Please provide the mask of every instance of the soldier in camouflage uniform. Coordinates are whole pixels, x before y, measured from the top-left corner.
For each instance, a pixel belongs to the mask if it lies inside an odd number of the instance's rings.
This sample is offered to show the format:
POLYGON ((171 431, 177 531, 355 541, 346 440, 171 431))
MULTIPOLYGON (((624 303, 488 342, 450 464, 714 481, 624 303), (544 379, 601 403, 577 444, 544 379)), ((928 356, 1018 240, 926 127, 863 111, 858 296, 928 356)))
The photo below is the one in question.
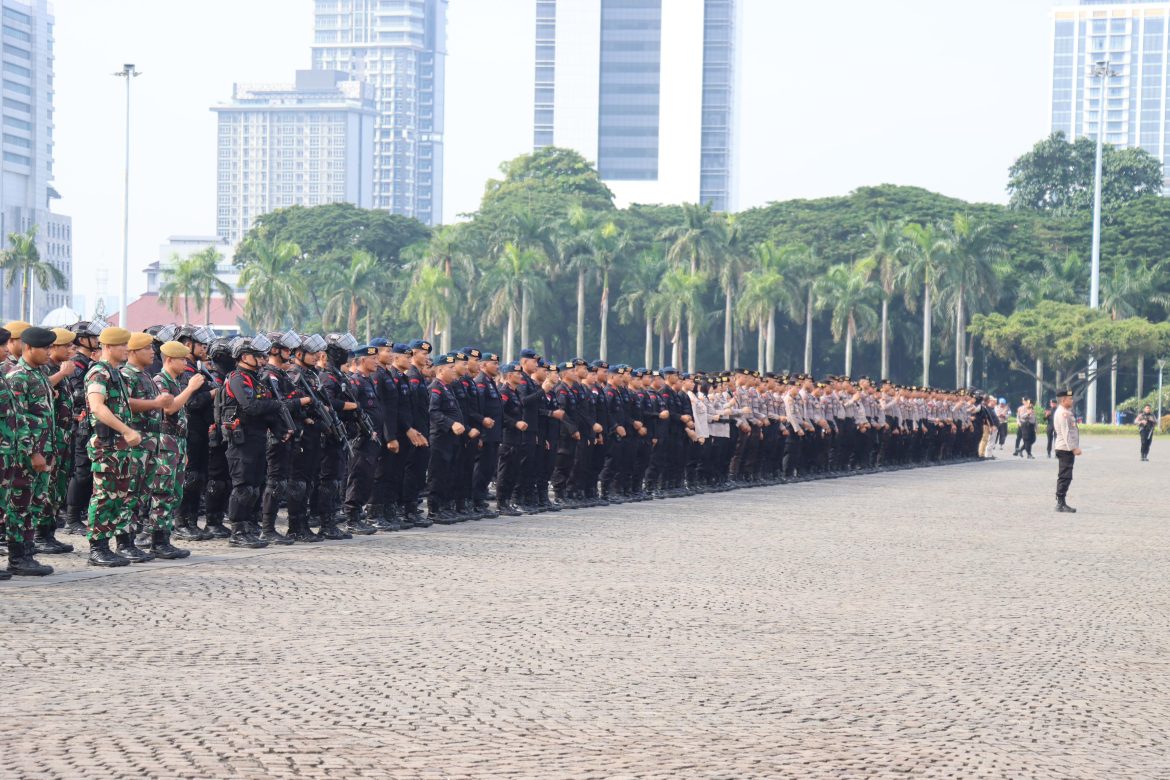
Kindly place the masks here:
MULTIPOLYGON (((0 540, 6 544, 7 525, 12 519, 9 500, 9 494, 11 479, 11 464, 16 454, 17 436, 21 423, 16 397, 12 391, 3 371, 0 371, 0 540)), ((0 327, 0 363, 7 361, 10 332, 0 327)), ((13 576, 5 570, 0 570, 0 580, 8 580, 13 576)))
POLYGON ((157 446, 153 453, 148 452, 143 491, 150 496, 150 508, 146 528, 150 535, 151 550, 158 558, 173 559, 189 557, 190 551, 173 547, 170 540, 176 516, 182 501, 184 485, 183 476, 187 450, 187 421, 186 404, 204 384, 203 374, 195 374, 188 379, 186 388, 181 387, 182 378, 187 368, 187 359, 192 354, 188 347, 176 341, 163 343, 159 349, 164 368, 153 378, 160 398, 171 397, 172 401, 163 408, 157 446))
POLYGON ((0 367, 0 373, 8 374, 15 368, 22 354, 22 336, 25 330, 32 326, 28 322, 20 321, 9 321, 4 327, 10 334, 10 339, 8 345, 8 354, 0 367))
POLYGON ((15 522, 10 522, 7 533, 8 555, 8 571, 15 575, 42 576, 52 574, 52 568, 35 561, 34 530, 48 523, 51 532, 55 522, 51 514, 50 489, 56 434, 53 392, 45 371, 49 358, 49 348, 57 338, 51 330, 31 326, 22 333, 23 346, 22 357, 8 376, 8 382, 18 402, 21 419, 10 485, 9 501, 15 522))
POLYGON ((142 434, 143 438, 137 470, 132 476, 131 492, 134 497, 134 528, 117 536, 117 553, 133 562, 146 562, 154 559, 154 555, 139 548, 132 531, 144 530, 143 545, 150 540, 150 516, 152 497, 149 487, 149 474, 155 467, 161 432, 162 411, 173 401, 173 396, 160 393, 150 373, 156 357, 152 336, 146 333, 132 333, 128 345, 128 360, 120 369, 127 389, 130 411, 130 425, 142 434))
POLYGON ((58 525, 64 525, 63 521, 58 521, 64 509, 73 462, 72 434, 74 423, 68 379, 72 370, 73 341, 77 338, 73 332, 64 328, 52 328, 56 338, 49 352, 49 361, 45 368, 53 391, 56 432, 54 440, 54 462, 50 482, 51 517, 54 522, 47 537, 43 533, 40 526, 37 530, 36 548, 39 553, 49 554, 72 552, 74 547, 56 540, 51 532, 58 525))
POLYGON ((130 560, 109 549, 110 538, 126 533, 133 518, 135 505, 132 493, 133 483, 141 458, 142 435, 127 424, 130 419, 129 393, 119 368, 126 359, 130 332, 122 328, 105 328, 98 338, 102 348, 101 358, 90 367, 85 378, 87 401, 94 424, 94 432, 90 440, 88 452, 92 464, 94 485, 88 511, 90 552, 88 561, 92 565, 109 567, 129 565, 130 560))

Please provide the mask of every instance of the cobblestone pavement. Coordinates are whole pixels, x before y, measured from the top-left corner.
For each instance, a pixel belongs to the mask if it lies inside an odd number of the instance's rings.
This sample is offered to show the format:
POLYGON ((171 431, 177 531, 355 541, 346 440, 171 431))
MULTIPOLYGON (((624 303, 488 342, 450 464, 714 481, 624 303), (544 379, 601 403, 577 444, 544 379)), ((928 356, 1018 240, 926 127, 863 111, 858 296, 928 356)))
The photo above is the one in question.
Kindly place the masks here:
POLYGON ((186 563, 141 565, 115 572, 87 570, 80 553, 52 560, 66 572, 45 580, 0 583, 0 777, 750 778, 755 777, 1170 778, 1170 514, 1163 497, 1170 444, 1155 443, 1152 463, 1138 463, 1137 440, 1089 440, 1069 498, 1079 515, 1052 513, 1055 460, 999 461, 379 535, 351 541, 244 552, 205 542, 186 563))

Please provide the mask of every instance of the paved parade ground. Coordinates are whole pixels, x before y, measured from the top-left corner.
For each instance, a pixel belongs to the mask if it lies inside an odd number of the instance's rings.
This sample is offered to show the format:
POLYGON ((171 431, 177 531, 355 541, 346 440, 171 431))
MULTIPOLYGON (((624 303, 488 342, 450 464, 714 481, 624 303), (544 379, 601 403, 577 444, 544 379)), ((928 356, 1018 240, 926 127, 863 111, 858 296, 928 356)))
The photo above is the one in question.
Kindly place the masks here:
POLYGON ((1088 439, 1069 498, 1078 515, 1053 514, 1054 459, 995 461, 418 530, 331 543, 238 552, 221 543, 195 543, 188 561, 96 571, 80 555, 45 558, 65 574, 0 583, 0 777, 524 777, 528 778, 993 777, 1170 778, 1170 512, 1165 497, 1170 444, 1156 440, 1150 463, 1139 463, 1137 438, 1088 439))

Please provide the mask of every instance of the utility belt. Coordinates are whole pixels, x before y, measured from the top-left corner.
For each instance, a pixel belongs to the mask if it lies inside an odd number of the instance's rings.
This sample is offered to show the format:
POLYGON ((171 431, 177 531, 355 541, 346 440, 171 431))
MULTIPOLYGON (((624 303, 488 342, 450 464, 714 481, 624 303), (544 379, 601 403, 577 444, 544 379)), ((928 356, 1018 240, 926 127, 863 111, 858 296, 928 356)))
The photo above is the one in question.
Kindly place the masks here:
POLYGON ((219 426, 223 443, 241 445, 246 441, 246 434, 240 418, 236 418, 229 423, 226 423, 219 426))

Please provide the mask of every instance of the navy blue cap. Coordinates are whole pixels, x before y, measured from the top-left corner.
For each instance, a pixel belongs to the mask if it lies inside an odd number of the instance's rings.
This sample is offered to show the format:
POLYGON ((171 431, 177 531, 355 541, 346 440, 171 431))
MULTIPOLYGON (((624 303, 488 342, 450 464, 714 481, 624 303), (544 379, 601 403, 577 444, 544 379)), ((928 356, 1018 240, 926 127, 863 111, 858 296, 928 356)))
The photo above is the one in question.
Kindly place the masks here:
POLYGON ((391 342, 385 338, 381 337, 375 337, 369 342, 369 346, 376 347, 386 347, 391 346, 391 342))
POLYGON ((648 373, 648 369, 644 367, 638 367, 633 369, 632 376, 640 378, 645 377, 648 373))
POLYGON ((465 347, 459 351, 465 354, 470 358, 479 359, 482 357, 482 353, 479 349, 472 347, 465 347))
POLYGON ((483 353, 481 357, 482 361, 494 361, 499 362, 500 358, 498 354, 488 352, 490 353, 483 353))
MULTIPOLYGON (((549 368, 549 363, 545 361, 543 357, 537 357, 537 366, 541 368, 549 368)), ((523 353, 520 357, 524 357, 523 353)))
POLYGON ((519 357, 521 358, 530 359, 534 359, 539 357, 538 353, 534 350, 530 348, 525 348, 520 350, 519 357))
POLYGON ((415 339, 408 344, 409 348, 413 350, 420 350, 429 354, 432 352, 432 345, 428 342, 422 339, 415 339))
POLYGON ((688 372, 681 372, 679 375, 681 379, 687 380, 686 379, 691 379, 691 374, 688 372))
POLYGON ((588 365, 591 370, 605 369, 609 369, 609 365, 607 361, 598 359, 593 361, 588 365))
POLYGON ((576 361, 566 361, 555 366, 560 370, 571 370, 577 365, 576 361))
POLYGON ((408 344, 402 343, 395 343, 392 347, 392 351, 396 354, 405 354, 409 355, 412 351, 408 344))
POLYGON ((456 358, 454 354, 449 353, 438 356, 434 360, 434 365, 452 365, 456 362, 456 358))
POLYGON ((378 352, 377 346, 367 345, 351 352, 351 357, 356 358, 371 356, 377 356, 378 352))
POLYGON ((510 373, 514 373, 519 372, 522 370, 517 362, 509 362, 504 364, 500 367, 500 371, 505 374, 510 373))
POLYGON ((661 374, 664 376, 671 375, 675 375, 679 373, 677 368, 672 366, 668 366, 661 369, 661 374))
POLYGON ((569 363, 574 367, 584 366, 588 366, 588 361, 585 360, 579 357, 574 357, 569 363))

